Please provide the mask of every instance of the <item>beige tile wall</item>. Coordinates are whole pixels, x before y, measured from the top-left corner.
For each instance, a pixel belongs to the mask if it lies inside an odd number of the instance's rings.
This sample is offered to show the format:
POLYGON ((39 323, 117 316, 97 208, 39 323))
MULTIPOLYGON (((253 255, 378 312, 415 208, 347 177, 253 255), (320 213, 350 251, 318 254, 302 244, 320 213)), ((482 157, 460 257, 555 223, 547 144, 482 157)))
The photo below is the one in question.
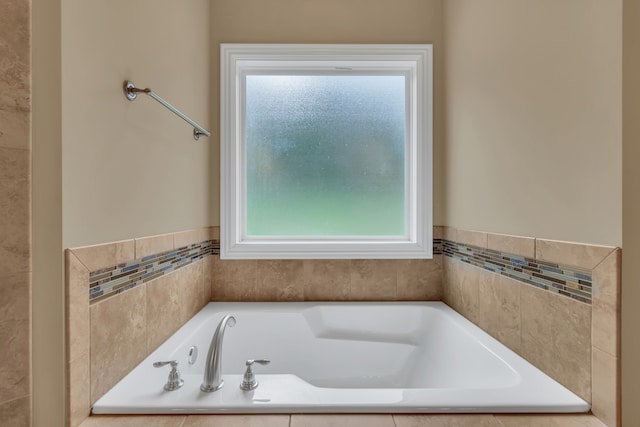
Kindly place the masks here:
POLYGON ((88 292, 89 272, 164 251, 216 237, 212 228, 207 228, 87 247, 70 249, 65 252, 66 276, 66 317, 68 362, 67 371, 67 422, 69 426, 76 427, 89 416, 91 405, 207 303, 211 294, 211 256, 196 262, 122 293, 90 305, 88 292))
POLYGON ((278 261, 266 260, 221 260, 217 255, 213 257, 213 277, 212 300, 223 301, 349 301, 440 300, 442 295, 442 255, 436 255, 433 260, 282 260, 278 261))
POLYGON ((595 284, 592 308, 592 323, 591 327, 592 355, 593 412, 609 426, 613 426, 620 423, 620 399, 620 357, 621 291, 621 249, 616 249, 593 269, 593 278, 595 284))
POLYGON ((589 305, 527 285, 520 285, 521 311, 521 355, 552 377, 588 402, 592 402, 591 389, 591 342, 590 338, 591 310, 589 305))
POLYGON ((31 124, 31 76, 30 63, 31 23, 29 0, 9 0, 0 2, 0 344, 0 379, 0 425, 11 427, 28 427, 31 421, 31 372, 30 368, 31 342, 31 207, 30 200, 31 172, 30 168, 31 156, 30 128, 31 124))
MULTIPOLYGON (((430 260, 232 260, 222 260, 217 255, 212 258, 212 288, 211 300, 216 301, 391 301, 437 301, 442 299, 442 255, 436 255, 430 260)), ((435 238, 442 238, 443 227, 435 226, 433 232, 435 238)), ((214 231, 219 237, 219 227, 215 227, 214 231)))
MULTIPOLYGON (((92 404, 145 357, 181 326, 210 300, 249 301, 358 300, 440 300, 442 295, 442 257, 438 255, 434 260, 385 260, 221 261, 218 256, 212 256, 123 293, 89 306, 88 291, 89 272, 185 245, 219 237, 219 228, 215 227, 66 250, 66 312, 67 342, 68 424, 75 427, 88 416, 92 404)), ((437 226, 434 232, 438 238, 441 231, 437 226)))
POLYGON ((212 257, 212 290, 211 299, 218 301, 397 301, 419 301, 440 300, 442 296, 442 255, 437 255, 431 260, 222 260, 217 255, 212 257))
POLYGON ((619 393, 620 272, 621 249, 617 248, 488 233, 446 228, 443 232, 448 240, 592 270, 593 284, 593 301, 590 305, 445 257, 443 264, 443 300, 450 306, 562 384, 592 404, 592 411, 608 426, 619 425, 620 403, 619 393))

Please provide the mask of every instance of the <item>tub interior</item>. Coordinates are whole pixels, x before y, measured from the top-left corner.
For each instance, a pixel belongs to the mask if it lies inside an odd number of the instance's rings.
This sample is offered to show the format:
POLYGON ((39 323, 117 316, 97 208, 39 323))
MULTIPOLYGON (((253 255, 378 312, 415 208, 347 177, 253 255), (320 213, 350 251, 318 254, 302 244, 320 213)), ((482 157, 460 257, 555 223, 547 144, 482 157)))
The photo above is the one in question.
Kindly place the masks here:
POLYGON ((225 331, 223 350, 223 374, 243 374, 246 359, 270 359, 270 365, 254 367, 257 375, 289 374, 294 375, 316 387, 328 388, 371 389, 453 388, 508 387, 519 382, 519 375, 503 360, 439 312, 411 306, 358 306, 344 305, 319 305, 295 311, 285 309, 264 311, 237 310, 213 314, 182 342, 170 356, 180 361, 181 371, 185 374, 202 375, 210 340, 219 321, 226 314, 232 314, 237 320, 236 326, 225 331), (199 356, 195 364, 189 366, 187 358, 191 346, 197 346, 199 356))

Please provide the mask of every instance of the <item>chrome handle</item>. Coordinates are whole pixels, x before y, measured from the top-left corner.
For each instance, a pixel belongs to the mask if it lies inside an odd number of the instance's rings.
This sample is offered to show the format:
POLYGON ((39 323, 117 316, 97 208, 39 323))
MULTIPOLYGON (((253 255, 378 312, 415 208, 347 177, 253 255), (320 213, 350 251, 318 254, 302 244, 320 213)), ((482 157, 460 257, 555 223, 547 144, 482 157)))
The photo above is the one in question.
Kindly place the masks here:
POLYGON ((258 387, 259 384, 252 370, 251 366, 255 363, 262 365, 266 365, 270 363, 270 360, 262 359, 250 359, 245 361, 247 367, 243 377, 243 381, 240 385, 240 389, 244 391, 248 391, 253 390, 258 387))
POLYGON ((154 362, 153 365, 156 369, 167 365, 171 365, 171 370, 169 374, 167 382, 164 386, 165 391, 173 391, 178 389, 184 385, 184 382, 181 378, 180 373, 177 368, 178 363, 175 359, 170 361, 162 361, 154 362))
POLYGON ((266 365, 270 363, 270 360, 262 359, 258 359, 254 360, 250 359, 246 361, 246 366, 250 366, 255 363, 257 363, 261 365, 266 365))
POLYGON ((155 368, 159 368, 167 365, 170 364, 172 368, 174 368, 178 366, 178 362, 176 360, 172 360, 170 361, 162 361, 154 362, 153 365, 155 368))

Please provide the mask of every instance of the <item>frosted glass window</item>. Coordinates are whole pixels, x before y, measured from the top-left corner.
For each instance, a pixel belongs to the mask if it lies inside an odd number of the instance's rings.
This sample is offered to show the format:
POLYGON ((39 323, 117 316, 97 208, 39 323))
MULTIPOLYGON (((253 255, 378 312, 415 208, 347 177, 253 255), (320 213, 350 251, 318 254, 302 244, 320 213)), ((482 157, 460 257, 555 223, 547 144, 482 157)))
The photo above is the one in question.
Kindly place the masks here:
POLYGON ((341 259, 432 258, 432 45, 221 44, 220 157, 220 259, 341 259))
POLYGON ((406 205, 405 201, 406 125, 406 77, 402 75, 247 75, 245 92, 246 166, 246 226, 248 236, 369 236, 373 235, 392 236, 405 235, 406 205))

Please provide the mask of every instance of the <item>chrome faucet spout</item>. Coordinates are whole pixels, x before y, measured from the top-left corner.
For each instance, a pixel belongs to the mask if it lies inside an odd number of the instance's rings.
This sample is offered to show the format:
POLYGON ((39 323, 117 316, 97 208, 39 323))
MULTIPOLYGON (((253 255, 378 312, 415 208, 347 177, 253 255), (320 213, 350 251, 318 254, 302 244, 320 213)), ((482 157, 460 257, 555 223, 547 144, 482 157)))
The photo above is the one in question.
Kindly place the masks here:
POLYGON ((230 315, 225 315, 218 325, 212 339, 205 363, 205 369, 203 381, 200 388, 204 392, 213 392, 219 390, 224 384, 222 377, 222 345, 226 326, 232 327, 237 323, 234 317, 230 315))

